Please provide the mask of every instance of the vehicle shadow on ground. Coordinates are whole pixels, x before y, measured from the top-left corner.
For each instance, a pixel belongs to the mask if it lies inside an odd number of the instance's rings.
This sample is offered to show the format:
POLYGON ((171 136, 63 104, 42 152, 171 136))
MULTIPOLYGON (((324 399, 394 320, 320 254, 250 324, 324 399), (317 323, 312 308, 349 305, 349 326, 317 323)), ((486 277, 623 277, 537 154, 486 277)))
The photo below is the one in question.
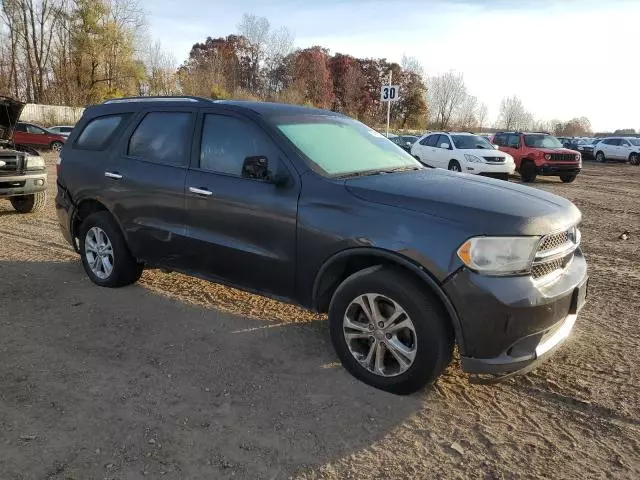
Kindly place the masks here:
POLYGON ((188 305, 135 286, 119 289, 100 288, 90 283, 78 262, 0 262, 3 300, 0 321, 0 478, 96 478, 128 478, 146 474, 166 478, 286 478, 302 468, 336 460, 375 443, 421 408, 423 396, 398 397, 369 387, 352 378, 339 366, 330 344, 325 322, 283 324, 255 320, 188 305))

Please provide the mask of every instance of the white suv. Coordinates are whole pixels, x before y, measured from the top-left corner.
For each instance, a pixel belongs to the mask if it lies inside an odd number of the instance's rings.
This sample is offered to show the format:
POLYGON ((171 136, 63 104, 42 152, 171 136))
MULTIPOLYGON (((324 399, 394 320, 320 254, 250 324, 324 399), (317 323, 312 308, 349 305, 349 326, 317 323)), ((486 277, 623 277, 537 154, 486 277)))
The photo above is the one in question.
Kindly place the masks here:
POLYGON ((468 133, 440 132, 434 132, 426 135, 412 145, 411 154, 421 162, 431 167, 442 168, 454 171, 482 175, 507 180, 509 175, 513 174, 515 170, 515 164, 512 156, 497 149, 483 137, 468 133))
POLYGON ((603 140, 595 145, 594 149, 596 161, 601 162, 608 160, 628 161, 633 165, 640 165, 640 138, 630 137, 611 137, 603 140))

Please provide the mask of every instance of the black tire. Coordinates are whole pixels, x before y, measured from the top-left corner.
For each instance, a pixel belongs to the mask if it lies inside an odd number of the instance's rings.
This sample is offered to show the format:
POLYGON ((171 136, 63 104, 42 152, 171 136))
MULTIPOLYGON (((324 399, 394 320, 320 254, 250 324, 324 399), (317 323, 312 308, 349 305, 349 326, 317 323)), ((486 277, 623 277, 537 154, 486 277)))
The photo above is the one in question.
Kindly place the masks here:
POLYGON ((143 269, 143 264, 139 263, 131 253, 119 227, 111 215, 111 214, 105 211, 101 211, 89 215, 82 223, 79 230, 80 238, 80 253, 83 266, 87 274, 92 282, 100 286, 114 288, 129 285, 136 282, 141 276, 143 269), (99 278, 92 270, 87 259, 85 248, 85 242, 88 231, 94 227, 98 227, 105 233, 113 248, 113 268, 109 276, 105 278, 99 278))
POLYGON ((55 141, 50 144, 50 149, 55 152, 60 152, 62 149, 64 145, 63 143, 58 141, 55 141))
POLYGON ((39 211, 45 207, 47 199, 47 194, 45 190, 34 194, 11 197, 10 202, 15 210, 20 213, 29 213, 39 211))
POLYGON ((409 394, 421 389, 441 375, 452 359, 454 336, 447 318, 440 304, 424 285, 420 286, 400 270, 388 267, 376 266, 359 271, 347 278, 338 288, 332 298, 329 308, 329 327, 333 345, 345 369, 358 379, 371 386, 396 394, 409 394), (415 343, 416 351, 413 363, 406 371, 395 376, 384 376, 376 374, 361 365, 351 352, 344 337, 343 320, 349 306, 356 297, 368 293, 375 293, 392 299, 400 305, 410 317, 415 329, 415 343))
POLYGON ((632 153, 629 158, 629 163, 632 165, 636 166, 640 165, 640 154, 632 153))
POLYGON ((534 182, 537 176, 537 172, 535 164, 531 161, 527 161, 522 164, 520 168, 520 174, 521 178, 524 183, 529 183, 534 182))
POLYGON ((448 170, 457 172, 461 173, 462 171, 461 167, 458 161, 456 160, 452 160, 449 162, 448 169, 448 170))
POLYGON ((606 161, 606 157, 605 157, 603 152, 601 151, 600 151, 596 153, 595 158, 596 162, 601 163, 605 163, 606 161))
POLYGON ((570 183, 574 181, 576 179, 577 175, 575 174, 563 174, 565 175, 560 175, 560 178, 563 183, 570 183))

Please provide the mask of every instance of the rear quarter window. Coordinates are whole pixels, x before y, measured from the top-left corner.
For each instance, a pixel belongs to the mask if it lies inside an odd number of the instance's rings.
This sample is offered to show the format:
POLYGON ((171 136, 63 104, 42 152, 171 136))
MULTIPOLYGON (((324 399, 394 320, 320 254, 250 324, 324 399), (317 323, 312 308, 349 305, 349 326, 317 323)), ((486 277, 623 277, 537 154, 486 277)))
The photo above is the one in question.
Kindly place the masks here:
POLYGON ((88 122, 78 137, 75 143, 76 148, 88 150, 101 150, 105 148, 121 126, 125 125, 127 120, 132 115, 129 113, 110 115, 98 117, 88 122))

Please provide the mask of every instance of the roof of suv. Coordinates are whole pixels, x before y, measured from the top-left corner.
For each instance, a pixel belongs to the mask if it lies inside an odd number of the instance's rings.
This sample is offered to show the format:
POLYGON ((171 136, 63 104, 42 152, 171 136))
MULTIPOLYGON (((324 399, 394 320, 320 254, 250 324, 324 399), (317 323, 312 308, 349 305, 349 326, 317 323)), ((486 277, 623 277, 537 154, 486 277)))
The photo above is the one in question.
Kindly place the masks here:
POLYGON ((278 103, 253 101, 231 100, 214 100, 201 97, 185 96, 176 96, 174 97, 133 97, 119 98, 108 100, 101 104, 93 106, 94 109, 101 106, 112 105, 136 104, 143 108, 151 104, 155 105, 192 106, 199 104, 199 106, 210 104, 225 105, 253 111, 259 115, 268 116, 287 114, 323 115, 344 116, 336 112, 310 107, 278 103))

